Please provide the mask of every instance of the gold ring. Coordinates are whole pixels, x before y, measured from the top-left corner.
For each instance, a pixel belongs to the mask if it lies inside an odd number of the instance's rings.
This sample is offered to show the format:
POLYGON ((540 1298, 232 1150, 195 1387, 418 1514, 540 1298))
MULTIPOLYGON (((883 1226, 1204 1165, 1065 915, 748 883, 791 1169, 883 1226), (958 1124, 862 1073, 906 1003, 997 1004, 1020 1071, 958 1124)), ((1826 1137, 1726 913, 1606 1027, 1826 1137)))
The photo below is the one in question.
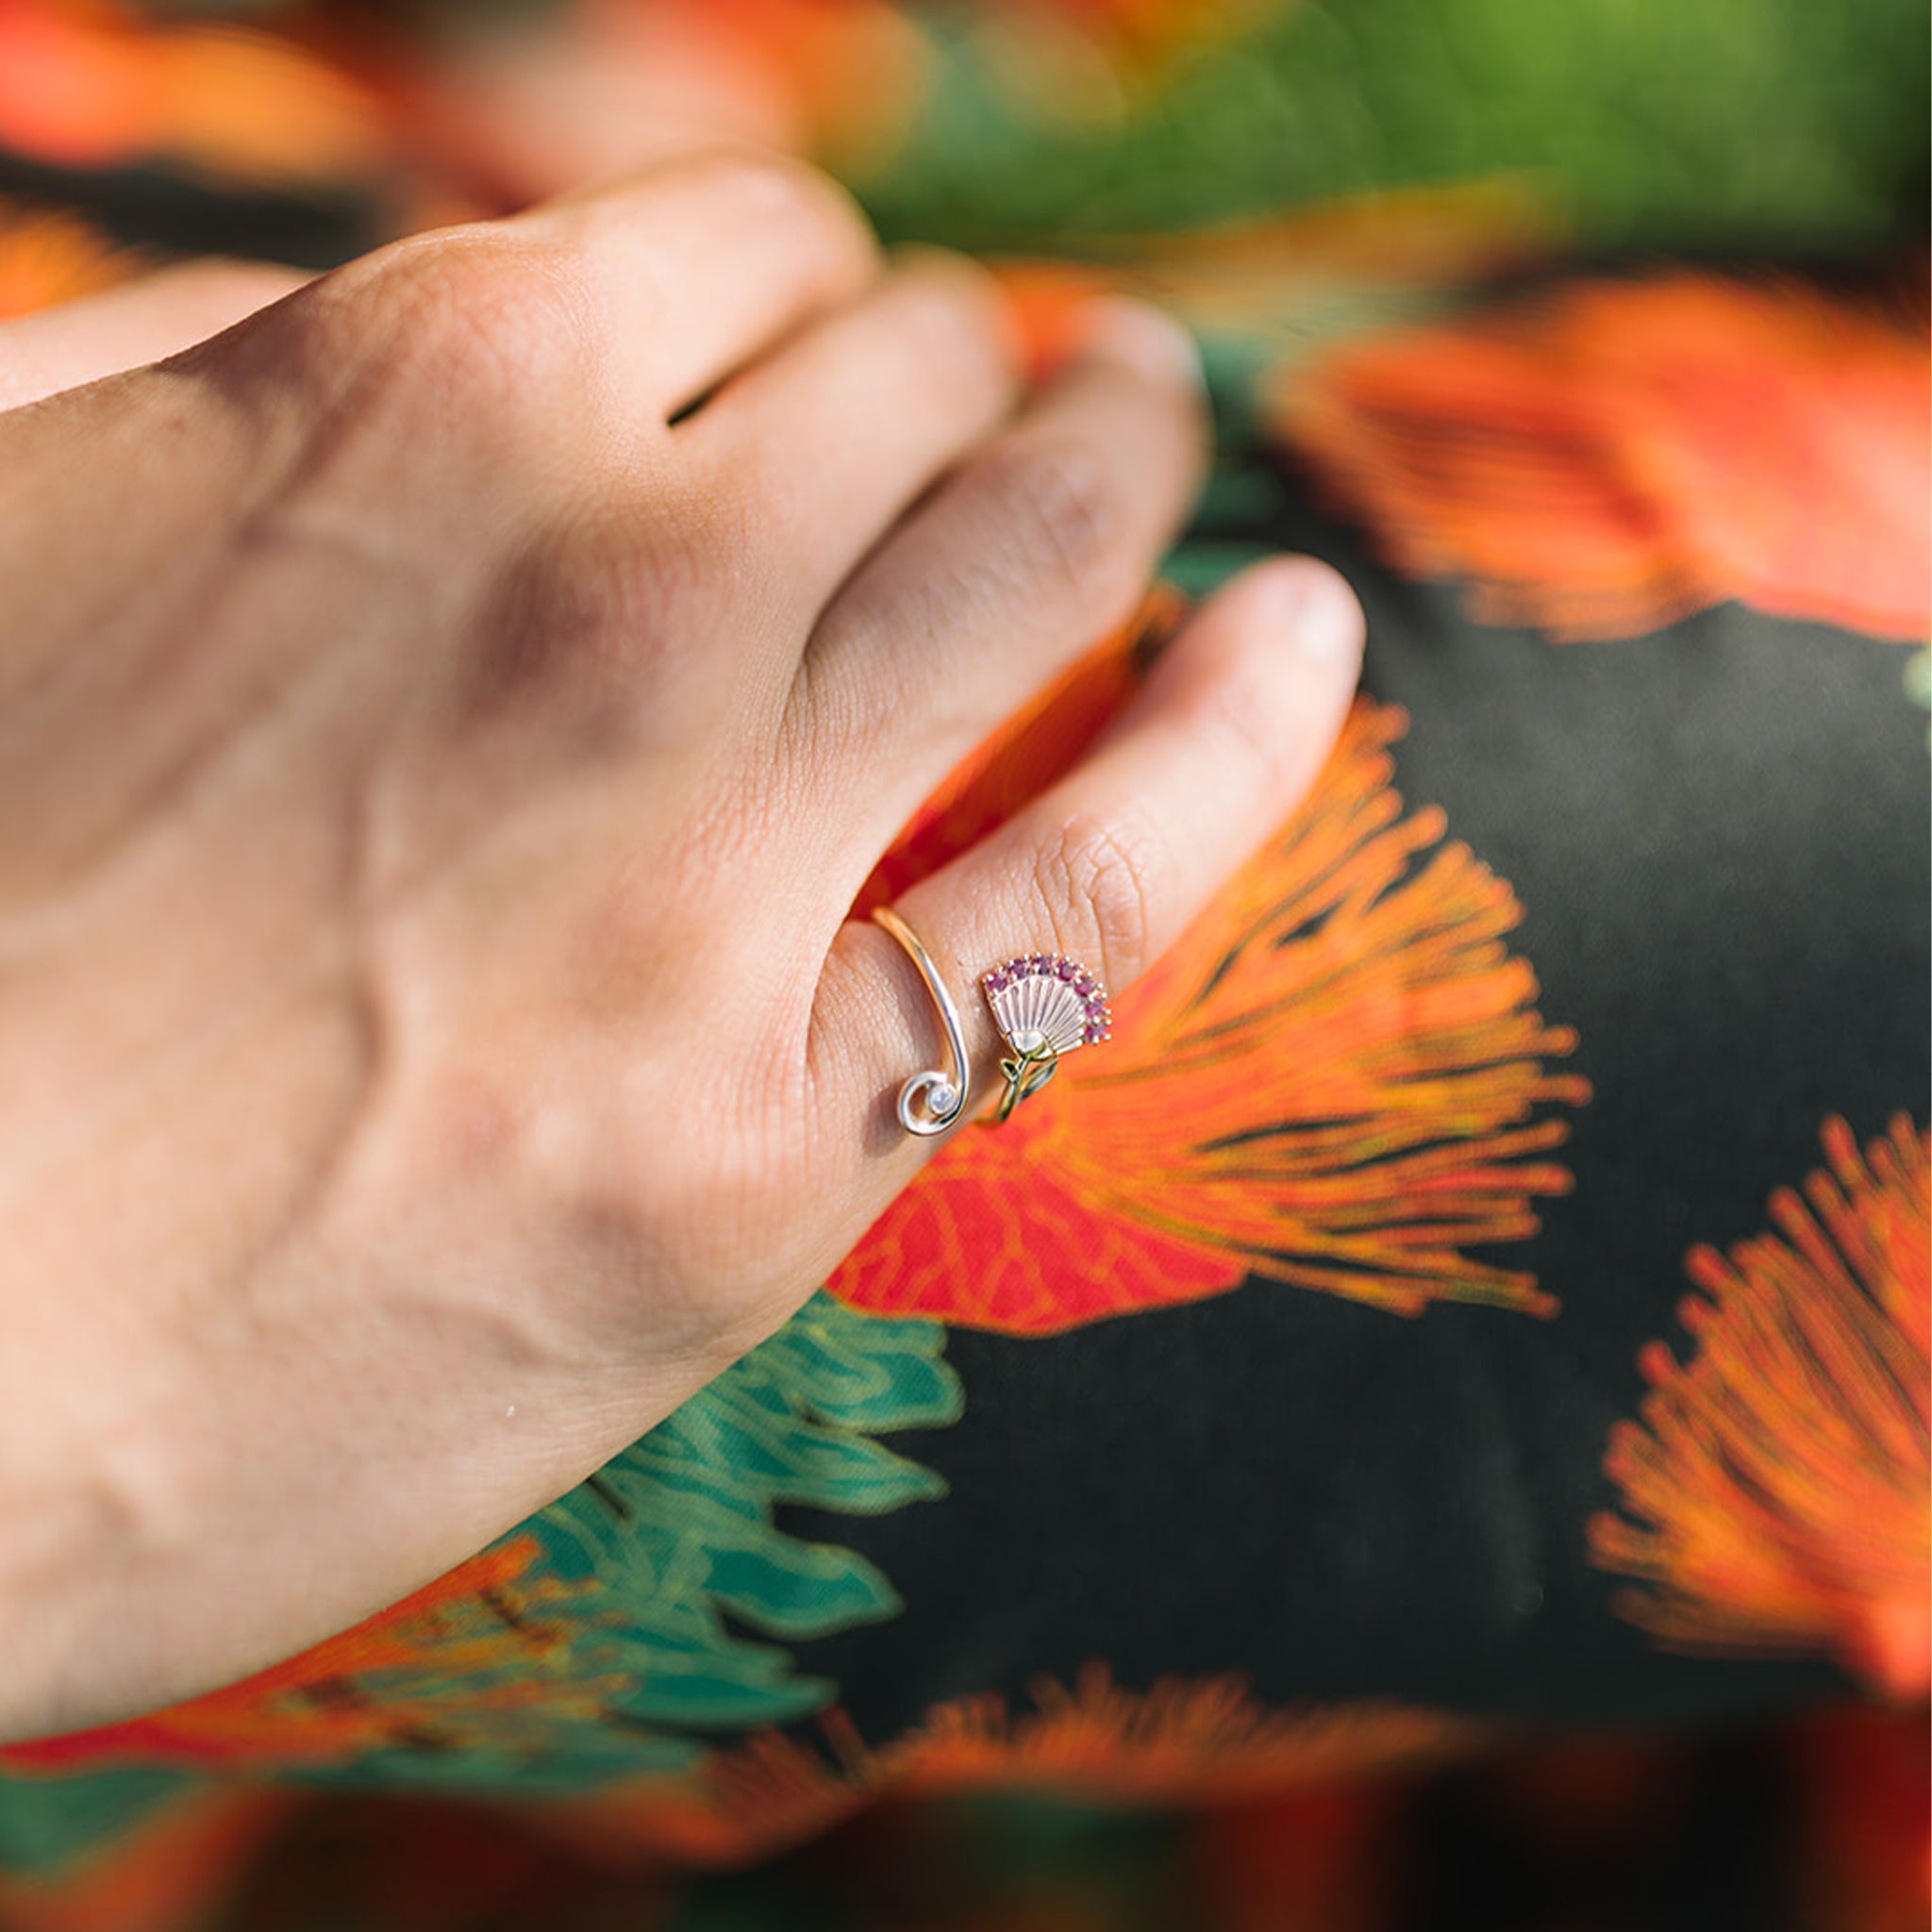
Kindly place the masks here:
MULTIPOLYGON (((1010 958, 985 974, 979 982, 1008 1054, 999 1062, 1006 1082, 996 1117, 1004 1123, 1019 1104, 1045 1088, 1065 1054, 1110 1039, 1110 1013, 1104 987, 1087 968, 1062 955, 1032 954, 1010 958)), ((951 1071, 931 1068, 915 1073, 903 1084, 898 1096, 897 1114, 907 1132, 925 1138, 944 1131, 963 1117, 970 1098, 971 1074, 958 1010, 925 947, 897 912, 880 907, 871 917, 899 943, 922 976, 938 1013, 952 1062, 951 1071)))

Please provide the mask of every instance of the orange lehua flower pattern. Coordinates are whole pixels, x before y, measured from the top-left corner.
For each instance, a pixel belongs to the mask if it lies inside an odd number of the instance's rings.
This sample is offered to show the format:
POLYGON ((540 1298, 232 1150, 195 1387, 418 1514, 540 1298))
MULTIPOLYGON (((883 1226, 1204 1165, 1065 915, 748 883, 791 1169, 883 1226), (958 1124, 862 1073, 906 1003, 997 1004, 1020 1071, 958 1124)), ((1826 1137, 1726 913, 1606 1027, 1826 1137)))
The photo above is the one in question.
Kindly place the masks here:
POLYGON ((562 1626, 547 1627, 546 1615, 574 1586, 537 1568, 541 1551, 535 1537, 523 1534, 495 1546, 347 1631, 231 1686, 147 1716, 68 1736, 0 1747, 0 1772, 61 1774, 123 1762, 208 1766, 230 1772, 258 1765, 281 1771, 351 1761, 399 1744, 457 1749, 467 1743, 500 1743, 520 1710, 529 1710, 540 1724, 555 1723, 561 1710, 593 1723, 627 1679, 585 1670, 582 1649, 562 1626), (419 1688, 415 1697, 386 1698, 381 1688, 386 1671, 419 1688))
POLYGON ((1761 286, 1681 269, 1630 280, 1584 282, 1467 320, 1371 339, 1279 375, 1263 400, 1270 420, 1369 525, 1399 569, 1422 577, 1467 579, 1474 613, 1483 622, 1541 626, 1560 641, 1636 636, 1729 598, 1766 612, 1912 641, 1932 629, 1932 441, 1925 321, 1922 298, 1857 304, 1789 280, 1761 286))
POLYGON ((1491 1736, 1490 1725, 1383 1702, 1272 1711, 1257 1704, 1240 1674, 1200 1679, 1162 1678, 1142 1693, 1119 1688, 1105 1664, 1089 1663, 1070 1688, 1048 1676, 1029 1686, 1033 1708, 1015 1713, 1005 1697, 990 1694, 941 1706, 913 1732, 877 1754, 877 1779, 888 1789, 914 1793, 1020 1783, 1142 1803, 1191 1797, 1205 1801, 1327 1783, 1441 1759, 1491 1736))
MULTIPOLYGON (((1227 1291, 1250 1274, 1413 1315, 1439 1300, 1479 1302, 1541 1315, 1556 1308, 1528 1274, 1474 1258, 1469 1246, 1527 1239, 1539 1226, 1530 1201, 1569 1189, 1569 1174, 1549 1157, 1569 1132, 1539 1108, 1588 1100, 1588 1083, 1543 1064, 1573 1050, 1574 1035, 1538 1015, 1534 972, 1505 944, 1521 913, 1510 889, 1445 833, 1439 809, 1404 814, 1388 749, 1407 725, 1400 710, 1361 700, 1310 800, 1149 975, 1114 1003, 1114 1040, 993 1131, 974 1129, 953 1141, 878 1222, 828 1286, 857 1307, 1036 1335, 1227 1291)), ((969 835, 978 821, 958 797, 915 829, 912 844, 927 859, 934 828, 969 835)), ((1042 736, 1061 713, 1091 703, 1076 686, 1027 727, 1042 736)), ((991 769, 1011 786, 1024 760, 995 753, 991 769)), ((1089 687, 1108 677, 1105 658, 1090 666, 1089 687)))
POLYGON ((1861 1154, 1843 1120, 1828 1120, 1822 1134, 1829 1170, 1813 1173, 1801 1195, 1781 1188, 1770 1203, 1775 1231, 1737 1243, 1727 1258, 1707 1245, 1691 1250, 1685 1267, 1702 1293, 1685 1299, 1679 1318, 1699 1344, 1694 1358, 1680 1365, 1662 1342, 1652 1342, 1639 1359, 1651 1387, 1639 1423, 1613 1429, 1604 1467, 1622 1493, 1623 1514, 1600 1513, 1588 1525, 1591 1561, 1643 1583, 1618 1595, 1616 1609, 1670 1648, 1723 1655, 1826 1656, 1878 1692, 1899 1700, 1924 1696, 1932 1681, 1932 1548, 1928 1368, 1928 1240, 1932 1240, 1932 1140, 1901 1116, 1861 1154))
POLYGON ((642 1782, 574 1802, 558 1826, 589 1844, 641 1844, 686 1861, 713 1864, 758 1857, 821 1831, 879 1799, 1025 1786, 1124 1803, 1207 1802, 1323 1785, 1444 1761, 1489 1740, 1492 1725, 1381 1702, 1272 1712, 1255 1701, 1242 1676, 1159 1680, 1143 1693, 1124 1690, 1097 1661, 1083 1669, 1071 1688, 1045 1676, 1030 1685, 1031 1708, 1016 1710, 998 1693, 965 1698, 936 1707, 917 1727, 880 1748, 868 1747, 841 1710, 819 1721, 832 1758, 779 1731, 766 1730, 707 1758, 695 1781, 642 1782))

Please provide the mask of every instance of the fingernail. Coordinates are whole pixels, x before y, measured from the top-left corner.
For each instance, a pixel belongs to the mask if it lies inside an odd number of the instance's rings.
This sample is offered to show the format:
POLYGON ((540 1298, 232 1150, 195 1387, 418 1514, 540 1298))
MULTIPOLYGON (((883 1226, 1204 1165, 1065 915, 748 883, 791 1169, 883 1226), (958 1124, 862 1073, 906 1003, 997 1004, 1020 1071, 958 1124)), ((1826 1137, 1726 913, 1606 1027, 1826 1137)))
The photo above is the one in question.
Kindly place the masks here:
POLYGON ((1358 601, 1344 578, 1329 566, 1310 558, 1292 558, 1264 567, 1275 577, 1273 594, 1281 606, 1285 625, 1296 648, 1308 659, 1326 664, 1359 658, 1365 624, 1358 601))
POLYGON ((1200 355, 1191 335, 1178 323, 1146 304, 1122 298, 1103 297, 1087 304, 1079 341, 1086 352, 1125 364, 1159 382, 1183 384, 1197 391, 1205 387, 1200 355))

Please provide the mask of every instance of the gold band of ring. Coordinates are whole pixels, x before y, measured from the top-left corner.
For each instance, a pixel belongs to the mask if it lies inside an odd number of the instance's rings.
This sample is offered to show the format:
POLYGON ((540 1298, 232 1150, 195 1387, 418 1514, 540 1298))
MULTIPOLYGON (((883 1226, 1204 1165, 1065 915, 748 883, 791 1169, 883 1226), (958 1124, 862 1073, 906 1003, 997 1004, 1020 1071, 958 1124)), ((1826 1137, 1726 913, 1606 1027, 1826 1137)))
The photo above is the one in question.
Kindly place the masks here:
POLYGON ((873 921, 894 939, 921 974, 938 1013, 952 1060, 952 1074, 932 1068, 913 1074, 902 1086, 897 1100, 898 1118, 908 1133, 926 1138, 945 1131, 964 1115, 970 1095, 971 1074, 958 1010, 928 952, 908 924, 891 908, 881 907, 872 912, 873 921))

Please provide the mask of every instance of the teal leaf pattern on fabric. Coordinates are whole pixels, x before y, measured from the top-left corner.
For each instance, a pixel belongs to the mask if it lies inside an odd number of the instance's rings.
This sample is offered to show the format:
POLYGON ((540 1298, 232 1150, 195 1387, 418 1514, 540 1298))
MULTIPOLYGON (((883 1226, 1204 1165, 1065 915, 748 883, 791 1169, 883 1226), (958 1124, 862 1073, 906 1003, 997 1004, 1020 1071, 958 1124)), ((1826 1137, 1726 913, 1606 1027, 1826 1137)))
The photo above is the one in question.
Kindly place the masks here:
POLYGON ((805 1639, 894 1616, 902 1606, 886 1576, 857 1552, 784 1535, 772 1523, 774 1506, 793 1503, 848 1514, 880 1514, 946 1493, 941 1477, 874 1441, 868 1431, 947 1424, 963 1411, 959 1382, 941 1357, 944 1330, 937 1322, 866 1317, 820 1293, 781 1330, 534 1523, 555 1571, 565 1579, 594 1575, 606 1605, 623 1608, 629 1627, 605 1640, 604 1654, 637 1683, 622 1703, 628 1717, 674 1726, 740 1726, 789 1721, 824 1706, 835 1692, 824 1680, 793 1675, 787 1652, 731 1634, 725 1617, 776 1638, 805 1639))

